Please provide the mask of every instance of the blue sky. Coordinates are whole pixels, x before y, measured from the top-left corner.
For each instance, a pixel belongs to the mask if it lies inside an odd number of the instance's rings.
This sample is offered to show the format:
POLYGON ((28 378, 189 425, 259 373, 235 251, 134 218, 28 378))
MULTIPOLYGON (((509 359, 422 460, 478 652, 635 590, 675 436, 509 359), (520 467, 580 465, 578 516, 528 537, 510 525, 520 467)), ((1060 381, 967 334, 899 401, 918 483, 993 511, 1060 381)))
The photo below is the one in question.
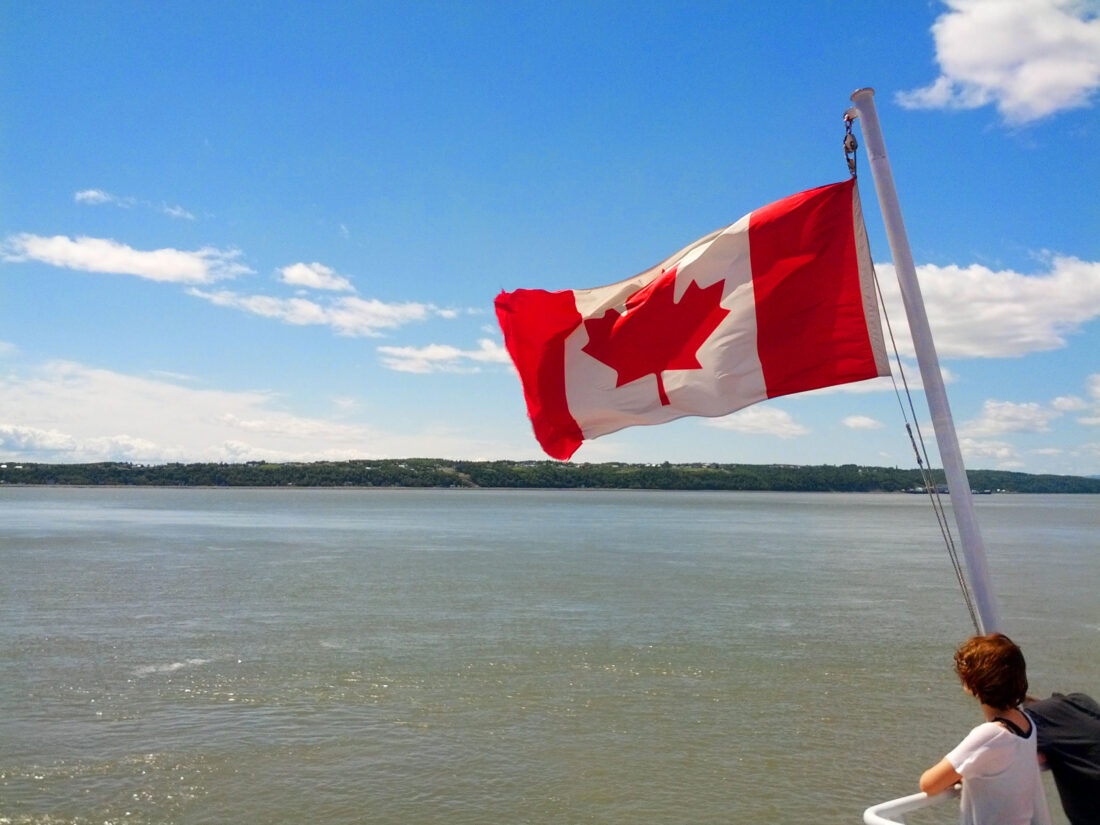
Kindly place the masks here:
MULTIPOLYGON (((1097 4, 1031 0, 959 0, 951 3, 267 3, 3 3, 0 60, 0 459, 7 461, 279 461, 424 456, 478 459, 541 458, 491 307, 500 289, 588 287, 617 281, 649 267, 696 238, 782 196, 845 178, 842 116, 856 87, 872 86, 968 467, 1076 474, 1100 474, 1100 23, 1097 4)), ((573 461, 915 464, 890 382, 868 384, 769 401, 728 417, 630 429, 584 444, 573 461)), ((916 380, 868 165, 861 154, 861 188, 872 248, 910 379, 916 380)))

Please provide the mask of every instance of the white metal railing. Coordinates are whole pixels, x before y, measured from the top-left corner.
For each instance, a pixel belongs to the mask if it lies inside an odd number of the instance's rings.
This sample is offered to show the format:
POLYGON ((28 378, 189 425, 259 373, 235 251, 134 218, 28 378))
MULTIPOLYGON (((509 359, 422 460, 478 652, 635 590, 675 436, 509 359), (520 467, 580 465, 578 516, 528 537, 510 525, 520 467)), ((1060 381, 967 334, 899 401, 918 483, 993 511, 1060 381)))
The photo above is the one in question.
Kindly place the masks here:
POLYGON ((864 825, 904 825, 904 815, 913 811, 928 807, 950 799, 958 799, 961 787, 957 785, 950 790, 931 796, 923 792, 918 793, 874 805, 864 810, 863 819, 864 825))
MULTIPOLYGON (((935 805, 949 799, 958 799, 961 794, 961 784, 957 784, 948 790, 932 796, 922 792, 891 800, 871 806, 864 811, 863 819, 864 825, 905 825, 903 815, 910 812, 935 805)), ((1040 783, 1036 791, 1036 804, 1039 815, 1036 821, 1050 825, 1051 821, 1044 786, 1040 783)), ((1048 765, 1044 763, 1040 768, 1041 774, 1047 774, 1050 770, 1048 765)))

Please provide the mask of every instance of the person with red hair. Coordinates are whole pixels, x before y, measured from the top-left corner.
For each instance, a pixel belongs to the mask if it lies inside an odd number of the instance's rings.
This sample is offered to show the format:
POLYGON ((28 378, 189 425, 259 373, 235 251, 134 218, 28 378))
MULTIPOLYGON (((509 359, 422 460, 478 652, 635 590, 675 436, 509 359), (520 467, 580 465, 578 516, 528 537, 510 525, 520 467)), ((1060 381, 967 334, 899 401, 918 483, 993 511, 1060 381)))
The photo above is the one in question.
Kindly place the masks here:
POLYGON ((1049 825, 1050 821, 1038 768, 1036 725, 1021 707, 1027 695, 1028 684, 1024 657, 1019 647, 1002 633, 971 637, 955 653, 955 669, 965 690, 979 701, 985 719, 941 760, 922 774, 919 788, 930 795, 940 793, 962 781, 961 820, 963 825, 1049 825))

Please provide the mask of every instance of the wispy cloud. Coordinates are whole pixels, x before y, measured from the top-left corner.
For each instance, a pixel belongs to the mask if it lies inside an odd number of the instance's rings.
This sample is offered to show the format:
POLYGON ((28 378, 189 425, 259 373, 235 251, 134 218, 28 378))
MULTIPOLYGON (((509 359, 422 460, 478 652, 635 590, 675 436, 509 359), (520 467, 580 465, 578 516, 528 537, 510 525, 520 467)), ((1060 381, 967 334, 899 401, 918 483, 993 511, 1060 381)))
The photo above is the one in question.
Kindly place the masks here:
POLYGON ((181 206, 164 203, 159 204, 129 196, 120 196, 98 189, 87 189, 74 192, 74 201, 88 205, 111 205, 121 208, 130 208, 134 206, 141 206, 167 215, 174 218, 189 220, 195 220, 195 215, 181 206))
POLYGON ((383 346, 377 347, 384 366, 394 371, 414 373, 451 372, 477 372, 482 364, 509 364, 510 360, 507 351, 500 344, 488 339, 480 339, 476 350, 463 350, 452 346, 435 344, 422 347, 399 347, 383 346))
POLYGON ((356 337, 378 337, 385 331, 443 315, 443 311, 432 305, 414 302, 387 303, 377 300, 348 296, 326 303, 299 297, 285 298, 262 295, 245 295, 226 290, 206 291, 195 288, 188 293, 219 306, 227 307, 294 325, 322 325, 331 327, 337 334, 356 337))
POLYGON ((278 270, 282 282, 289 285, 321 290, 338 291, 355 291, 349 280, 337 274, 332 269, 317 262, 312 263, 296 263, 278 270))
POLYGON ((77 191, 74 195, 74 202, 90 205, 101 205, 108 204, 123 208, 130 208, 136 203, 136 199, 132 198, 125 198, 97 189, 88 189, 77 191))
POLYGON ((768 435, 784 439, 789 439, 808 434, 809 430, 798 422, 786 411, 772 407, 753 406, 724 417, 705 420, 708 426, 754 435, 768 435))
POLYGON ((1093 6, 1074 0, 947 0, 948 11, 938 18, 932 28, 941 74, 931 85, 897 94, 898 103, 909 108, 950 109, 973 109, 993 103, 1008 124, 1025 124, 1066 109, 1084 107, 1100 84, 1100 21, 1093 6))
POLYGON ((195 220, 197 216, 180 206, 176 206, 165 204, 161 204, 160 209, 163 213, 171 217, 187 220, 195 220))
POLYGON ((250 268, 238 262, 240 250, 222 250, 208 247, 192 251, 174 249, 138 250, 110 239, 58 236, 46 237, 23 233, 8 237, 0 248, 0 256, 7 262, 39 262, 62 268, 91 272, 132 275, 154 281, 193 284, 204 284, 253 272, 250 268))
MULTIPOLYGON (((916 267, 937 350, 942 357, 1014 357, 1066 347, 1068 337, 1087 323, 1100 317, 1100 262, 1089 262, 1066 256, 1055 256, 1050 261, 1048 273, 1028 275, 1009 270, 995 271, 979 265, 965 267, 925 265, 916 267)), ((893 320, 905 318, 893 266, 889 264, 876 264, 886 304, 893 320)), ((904 355, 913 356, 913 349, 906 323, 893 323, 899 349, 904 355)))
POLYGON ((227 413, 220 419, 222 423, 243 432, 260 434, 266 436, 287 437, 295 439, 311 440, 316 439, 324 440, 345 435, 356 430, 342 423, 321 419, 297 417, 270 411, 263 411, 263 417, 242 418, 235 413, 227 413))

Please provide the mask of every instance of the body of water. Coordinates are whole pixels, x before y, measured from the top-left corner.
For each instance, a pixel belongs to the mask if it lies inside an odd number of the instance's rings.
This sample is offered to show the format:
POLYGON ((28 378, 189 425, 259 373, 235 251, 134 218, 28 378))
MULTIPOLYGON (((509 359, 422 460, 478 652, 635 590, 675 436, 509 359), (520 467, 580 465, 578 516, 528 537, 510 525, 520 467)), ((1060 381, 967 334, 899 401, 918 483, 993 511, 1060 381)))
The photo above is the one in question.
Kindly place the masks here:
MULTIPOLYGON (((858 823, 866 805, 915 791, 918 773, 945 754, 980 716, 951 673, 951 652, 973 631, 926 499, 903 495, 521 491, 0 488, 0 823, 266 823, 445 825, 685 823, 858 823)), ((1077 689, 1100 695, 1100 502, 1092 496, 981 496, 977 504, 1006 629, 1025 648, 1034 694, 1077 689)), ((955 822, 951 806, 924 821, 955 822)))

